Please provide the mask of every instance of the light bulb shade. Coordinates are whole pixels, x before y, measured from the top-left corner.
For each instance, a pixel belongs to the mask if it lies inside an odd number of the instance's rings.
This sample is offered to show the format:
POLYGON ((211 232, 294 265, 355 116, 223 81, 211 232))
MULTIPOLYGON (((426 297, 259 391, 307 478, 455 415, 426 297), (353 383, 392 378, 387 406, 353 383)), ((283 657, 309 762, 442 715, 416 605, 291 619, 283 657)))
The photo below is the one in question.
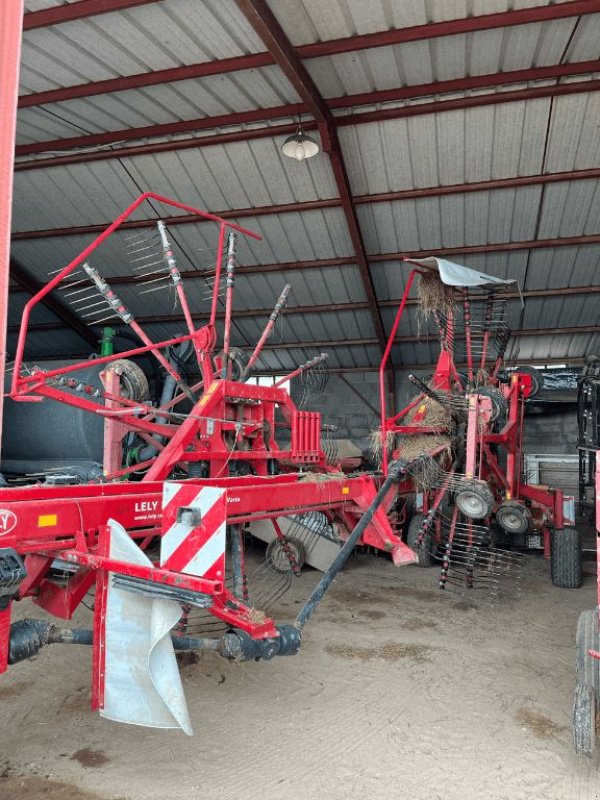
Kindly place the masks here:
POLYGON ((299 129, 296 133, 285 140, 281 148, 283 154, 288 157, 293 158, 299 161, 315 156, 320 150, 319 146, 315 140, 305 134, 299 129))

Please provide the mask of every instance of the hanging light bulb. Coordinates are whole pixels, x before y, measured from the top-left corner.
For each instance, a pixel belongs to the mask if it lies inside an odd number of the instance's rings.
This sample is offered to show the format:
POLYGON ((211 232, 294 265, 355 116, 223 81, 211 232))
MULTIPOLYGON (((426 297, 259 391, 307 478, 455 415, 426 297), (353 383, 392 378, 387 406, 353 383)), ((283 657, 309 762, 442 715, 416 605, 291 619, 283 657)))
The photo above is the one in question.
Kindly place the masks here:
POLYGON ((305 148, 303 142, 296 141, 294 157, 295 157, 297 161, 303 161, 306 156, 305 148))
POLYGON ((293 158, 300 162, 307 158, 311 158, 318 153, 320 149, 318 143, 308 135, 304 134, 300 121, 296 133, 285 140, 281 148, 284 155, 288 157, 293 158))

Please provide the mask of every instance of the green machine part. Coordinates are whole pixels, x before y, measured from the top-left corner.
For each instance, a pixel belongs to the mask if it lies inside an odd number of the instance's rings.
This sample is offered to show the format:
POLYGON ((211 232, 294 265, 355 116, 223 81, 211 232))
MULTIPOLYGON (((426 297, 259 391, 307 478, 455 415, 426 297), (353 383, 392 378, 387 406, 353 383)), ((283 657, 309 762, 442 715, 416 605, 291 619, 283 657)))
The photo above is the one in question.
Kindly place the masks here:
POLYGON ((100 341, 100 357, 109 356, 114 354, 114 338, 116 334, 116 330, 109 326, 104 326, 102 334, 102 338, 100 341))

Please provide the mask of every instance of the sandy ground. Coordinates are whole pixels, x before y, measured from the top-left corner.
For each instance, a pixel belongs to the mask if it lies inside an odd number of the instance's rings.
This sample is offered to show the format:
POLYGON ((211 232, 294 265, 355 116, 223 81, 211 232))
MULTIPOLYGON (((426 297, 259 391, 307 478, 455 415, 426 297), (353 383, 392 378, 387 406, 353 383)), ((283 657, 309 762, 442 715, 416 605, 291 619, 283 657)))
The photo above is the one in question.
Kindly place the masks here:
MULTIPOLYGON (((353 558, 306 630, 301 654, 267 663, 230 664, 212 653, 181 669, 196 736, 134 728, 102 720, 89 710, 90 649, 68 646, 49 647, 33 661, 14 666, 0 681, 0 798, 62 800, 195 800, 232 800, 390 798, 462 800, 585 800, 600 797, 599 761, 579 759, 573 755, 569 722, 574 680, 574 638, 578 612, 595 604, 595 588, 591 570, 581 591, 558 590, 550 585, 548 564, 540 558, 527 558, 524 593, 493 608, 472 608, 462 599, 436 591, 437 569, 396 568, 385 559, 362 555, 353 558)), ((291 616, 298 604, 289 592, 279 607, 291 616)), ((87 611, 76 622, 87 624, 87 611)))

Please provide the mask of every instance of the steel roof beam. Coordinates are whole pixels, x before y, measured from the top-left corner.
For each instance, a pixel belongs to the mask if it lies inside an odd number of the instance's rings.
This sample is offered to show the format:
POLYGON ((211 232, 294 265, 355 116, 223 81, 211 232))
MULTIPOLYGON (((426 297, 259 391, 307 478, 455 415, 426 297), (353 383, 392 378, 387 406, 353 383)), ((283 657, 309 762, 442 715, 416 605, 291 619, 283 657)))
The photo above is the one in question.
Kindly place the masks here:
MULTIPOLYGON (((350 37, 301 46, 295 49, 300 58, 327 56, 359 50, 466 33, 479 30, 540 22, 600 12, 600 0, 586 0, 586 2, 570 2, 544 7, 540 7, 407 27, 361 36, 350 37)), ((160 84, 268 66, 274 63, 273 57, 268 53, 258 53, 125 76, 25 95, 20 100, 20 106, 24 107, 160 84)), ((81 12, 82 2, 68 6, 61 6, 25 15, 25 22, 30 28, 48 24, 45 20, 63 14, 81 12)), ((138 2, 123 0, 125 7, 144 4, 144 0, 138 2)), ((118 10, 114 0, 106 11, 118 10)))
MULTIPOLYGON (((418 116, 506 103, 600 91, 600 79, 591 80, 527 88, 404 106, 378 109, 374 111, 346 114, 334 117, 336 127, 418 116)), ((262 120, 274 119, 297 112, 300 106, 291 104, 270 109, 262 109, 194 120, 183 121, 63 139, 30 143, 16 148, 17 157, 80 147, 106 146, 122 140, 135 140, 209 129, 216 126, 241 125, 262 120)), ((171 141, 109 148, 98 152, 74 153, 67 155, 15 163, 15 171, 46 168, 57 166, 187 149, 289 135, 295 131, 296 124, 286 123, 281 125, 247 129, 171 141)), ((307 121, 303 127, 308 131, 316 129, 318 123, 307 121)), ((352 103, 352 96, 347 96, 348 103, 352 103)))
MULTIPOLYGON (((57 5, 24 14, 23 19, 23 30, 25 31, 78 20, 106 13, 125 10, 158 2, 158 0, 79 0, 63 5, 57 5)), ((11 0, 4 0, 10 3, 11 0)))
MULTIPOLYGON (((359 205, 398 201, 490 191, 581 180, 600 179, 600 167, 591 169, 510 177, 476 182, 425 187, 366 195, 354 196, 354 204, 359 205)), ((277 214, 294 213, 338 207, 342 204, 340 198, 327 198, 320 200, 262 206, 220 211, 214 213, 225 219, 242 219, 277 214)), ((13 240, 44 238, 59 236, 81 235, 102 232, 109 223, 98 223, 86 226, 20 231, 13 234, 13 240)), ((162 218, 166 225, 202 224, 196 215, 178 215, 162 218)), ((122 224, 122 229, 151 227, 156 224, 156 220, 132 220, 122 224)))
MULTIPOLYGON (((521 293, 513 292, 503 294, 503 298, 512 301, 530 298, 563 298, 569 296, 577 296, 595 294, 600 294, 600 285, 592 286, 568 287, 557 289, 528 290, 521 293)), ((334 313, 342 313, 352 311, 368 311, 369 307, 367 302, 360 301, 343 303, 299 306, 287 306, 284 312, 286 316, 295 315, 334 313)), ((182 314, 140 316, 135 319, 141 324, 162 324, 176 322, 184 322, 186 317, 182 314)), ((237 309, 235 313, 236 318, 267 318, 273 309, 237 309)), ((67 325, 61 322, 54 322, 30 325, 28 330, 35 331, 64 329, 67 325)), ((378 301, 379 308, 397 308, 401 299, 378 301)), ((191 314, 193 319, 198 322, 205 320, 208 312, 191 314)), ((20 331, 20 325, 13 325, 7 329, 11 334, 20 331)), ((418 306, 418 299, 411 298, 407 300, 407 306, 418 306)), ((224 318, 224 312, 217 312, 217 318, 224 318)), ((19 287, 13 287, 13 291, 24 291, 19 287)))
MULTIPOLYGON (((364 93, 323 100, 315 106, 311 105, 299 91, 300 84, 294 87, 303 99, 303 104, 289 104, 263 109, 258 109, 190 120, 179 120, 174 122, 73 137, 29 143, 16 147, 16 155, 20 157, 42 153, 48 150, 63 150, 113 144, 117 142, 195 132, 221 127, 235 126, 293 116, 300 111, 309 113, 322 122, 325 115, 329 124, 344 125, 349 124, 344 116, 335 117, 331 116, 331 109, 344 109, 381 103, 394 102, 436 95, 448 94, 529 81, 557 79, 575 75, 586 75, 600 71, 600 59, 590 61, 492 74, 364 93)), ((456 98, 400 108, 382 109, 369 113, 392 112, 399 116, 412 116, 437 111, 440 105, 444 110, 472 107, 490 102, 508 102, 504 100, 491 101, 497 94, 472 97, 456 98), (460 105, 468 101, 470 105, 460 105)), ((545 95, 538 92, 559 87, 531 87, 515 91, 524 99, 545 95)), ((352 114, 353 123, 358 123, 370 113, 352 114)), ((562 88, 559 93, 570 93, 562 88)), ((561 88, 573 84, 560 84, 561 88)))
MULTIPOLYGON (((41 302, 69 328, 73 330, 76 334, 92 345, 96 348, 98 344, 98 338, 87 325, 82 322, 71 310, 58 299, 50 294, 44 297, 41 302)), ((44 286, 23 269, 21 265, 13 259, 11 259, 10 266, 10 277, 23 289, 32 295, 36 294, 44 286)))
POLYGON ((600 12, 600 0, 578 0, 550 5, 506 11, 437 22, 428 22, 421 25, 398 28, 353 37, 308 44, 299 49, 302 58, 309 58, 332 55, 379 47, 399 44, 498 28, 537 23, 600 12))
POLYGON ((292 46, 266 0, 236 0, 236 4, 273 57, 275 61, 319 124, 323 149, 329 157, 353 247, 365 294, 370 310, 379 346, 383 354, 386 346, 386 336, 378 305, 368 259, 352 194, 350 183, 336 130, 336 121, 309 73, 292 46))

